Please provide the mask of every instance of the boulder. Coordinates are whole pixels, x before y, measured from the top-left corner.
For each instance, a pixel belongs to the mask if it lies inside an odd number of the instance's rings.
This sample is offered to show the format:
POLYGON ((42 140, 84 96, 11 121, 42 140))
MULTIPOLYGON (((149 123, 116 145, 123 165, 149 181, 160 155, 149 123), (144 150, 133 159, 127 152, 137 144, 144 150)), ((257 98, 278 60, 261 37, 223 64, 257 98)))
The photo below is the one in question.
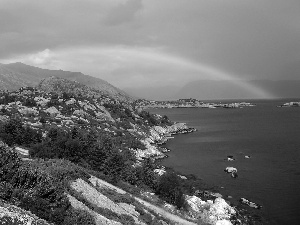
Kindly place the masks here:
POLYGON ((232 172, 231 175, 232 178, 237 178, 238 176, 237 172, 232 172))
POLYGON ((237 169, 233 167, 226 167, 226 169, 224 171, 228 173, 233 173, 233 172, 237 173, 237 169))
POLYGON ((262 208, 262 206, 253 202, 252 202, 245 198, 241 198, 239 201, 243 204, 250 206, 252 208, 258 209, 262 208))

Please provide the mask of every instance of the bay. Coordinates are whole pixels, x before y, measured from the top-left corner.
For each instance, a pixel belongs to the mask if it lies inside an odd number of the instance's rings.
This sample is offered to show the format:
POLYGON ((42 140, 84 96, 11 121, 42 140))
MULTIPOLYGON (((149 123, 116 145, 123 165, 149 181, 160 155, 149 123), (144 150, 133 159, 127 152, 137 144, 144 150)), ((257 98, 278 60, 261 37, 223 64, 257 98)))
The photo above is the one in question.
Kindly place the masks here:
POLYGON ((177 135, 165 145, 172 150, 162 164, 185 174, 195 174, 205 182, 218 188, 224 196, 232 196, 231 202, 238 204, 238 200, 243 197, 262 205, 262 209, 253 213, 269 218, 271 224, 298 224, 300 220, 300 206, 299 202, 300 198, 300 107, 290 108, 277 108, 276 106, 296 99, 276 100, 249 100, 258 106, 252 107, 246 107, 238 109, 230 109, 218 108, 214 109, 192 108, 160 109, 151 109, 150 112, 168 116, 172 121, 184 122, 188 125, 197 129, 199 131, 189 134, 177 135), (238 169, 238 178, 234 179, 223 171, 228 166, 232 166, 238 169), (224 160, 231 154, 236 160, 231 162, 224 160), (244 157, 250 155, 250 160, 244 157))

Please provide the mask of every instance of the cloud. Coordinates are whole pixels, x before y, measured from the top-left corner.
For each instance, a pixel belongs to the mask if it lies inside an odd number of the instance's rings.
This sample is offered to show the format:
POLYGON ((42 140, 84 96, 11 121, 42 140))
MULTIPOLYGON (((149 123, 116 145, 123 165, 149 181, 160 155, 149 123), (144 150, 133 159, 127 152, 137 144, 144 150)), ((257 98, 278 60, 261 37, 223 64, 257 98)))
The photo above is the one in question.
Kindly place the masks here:
POLYGON ((191 80, 202 79, 234 79, 234 76, 208 65, 201 64, 179 56, 169 53, 163 48, 136 47, 120 46, 83 46, 75 48, 66 48, 50 50, 48 49, 35 53, 24 55, 9 59, 4 63, 19 61, 35 66, 51 69, 59 69, 75 71, 80 71, 86 74, 104 79, 121 88, 129 87, 133 85, 137 87, 150 86, 159 86, 184 84, 191 80))
POLYGON ((21 55, 3 60, 3 64, 4 63, 22 62, 29 65, 40 67, 43 68, 54 67, 57 62, 56 56, 54 52, 47 48, 41 51, 34 53, 21 55))
POLYGON ((179 84, 186 80, 209 78, 208 74, 222 72, 243 79, 299 79, 300 45, 299 13, 300 7, 299 0, 262 0, 258 1, 248 0, 232 0, 228 1, 214 0, 163 0, 151 0, 147 1, 137 0, 63 0, 42 1, 38 0, 0 0, 0 62, 18 58, 33 55, 30 63, 41 66, 47 65, 64 69, 81 71, 106 77, 111 81, 122 84, 133 82, 138 85, 154 84, 155 79, 159 84, 159 79, 179 84), (46 52, 36 55, 46 49, 50 49, 48 57, 46 52), (197 69, 190 64, 201 66, 201 71, 197 69), (203 69, 208 65, 210 72, 203 69), (176 59, 180 59, 178 64, 174 63, 176 59), (190 63, 184 66, 183 62, 190 63), (90 53, 83 50, 87 48, 90 53))
POLYGON ((51 51, 48 49, 44 49, 46 50, 36 53, 38 54, 29 55, 28 57, 28 61, 25 60, 25 62, 29 62, 30 64, 37 65, 44 65, 50 62, 52 57, 51 51))
POLYGON ((126 2, 122 3, 120 3, 116 6, 111 9, 108 14, 105 20, 106 24, 111 25, 117 25, 128 22, 132 21, 139 10, 141 10, 143 6, 141 0, 127 0, 126 2))

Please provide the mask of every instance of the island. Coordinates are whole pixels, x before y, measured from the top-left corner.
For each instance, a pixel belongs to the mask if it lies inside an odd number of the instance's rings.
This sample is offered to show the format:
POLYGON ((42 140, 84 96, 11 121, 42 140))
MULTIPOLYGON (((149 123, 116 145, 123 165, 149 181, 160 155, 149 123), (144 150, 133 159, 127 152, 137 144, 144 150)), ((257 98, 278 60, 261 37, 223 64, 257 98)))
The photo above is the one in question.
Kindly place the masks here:
POLYGON ((218 102, 220 103, 208 102, 204 102, 200 100, 191 98, 187 98, 189 99, 168 100, 164 101, 160 101, 141 99, 136 100, 135 103, 136 108, 146 109, 151 108, 207 108, 211 109, 216 108, 233 108, 231 109, 237 108, 250 107, 255 106, 255 104, 246 102, 236 102, 226 103, 218 102))
POLYGON ((300 107, 300 101, 298 102, 288 102, 281 105, 276 106, 278 107, 300 107))

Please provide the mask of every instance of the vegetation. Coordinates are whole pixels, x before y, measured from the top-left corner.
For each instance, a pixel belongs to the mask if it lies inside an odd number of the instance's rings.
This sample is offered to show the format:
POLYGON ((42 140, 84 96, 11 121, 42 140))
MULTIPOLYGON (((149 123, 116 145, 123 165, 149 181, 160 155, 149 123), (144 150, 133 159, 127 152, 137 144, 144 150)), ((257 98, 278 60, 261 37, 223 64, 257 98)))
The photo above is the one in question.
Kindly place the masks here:
MULTIPOLYGON (((23 127, 20 119, 12 119, 0 126, 0 138, 11 146, 15 144, 30 147, 30 156, 35 158, 48 159, 66 159, 81 166, 94 170, 102 172, 110 179, 110 181, 115 183, 120 180, 126 181, 132 184, 144 185, 153 187, 154 185, 155 178, 153 170, 154 166, 148 160, 139 167, 132 167, 136 160, 135 156, 131 150, 125 148, 120 152, 120 137, 113 137, 93 131, 88 132, 83 129, 74 128, 69 131, 56 127, 50 128, 46 136, 43 140, 40 132, 29 127, 23 127)), ((134 138, 131 142, 138 142, 134 138)), ((130 146, 134 145, 137 147, 135 143, 130 146)))
POLYGON ((0 137, 4 142, 10 146, 15 145, 22 145, 28 147, 32 145, 33 144, 41 142, 42 138, 42 136, 41 132, 39 132, 33 129, 28 126, 23 126, 23 125, 22 121, 18 118, 12 118, 7 122, 3 124, 0 127, 0 137))
POLYGON ((156 194, 164 200, 171 204, 178 206, 176 207, 181 209, 184 205, 184 201, 182 185, 181 186, 182 179, 178 177, 178 175, 173 172, 169 172, 162 175, 159 180, 156 190, 156 194))
POLYGON ((85 213, 77 211, 72 208, 65 194, 65 185, 68 179, 67 178, 71 176, 73 177, 82 176, 83 171, 78 170, 78 167, 70 168, 71 164, 63 161, 44 161, 22 162, 16 153, 4 147, 0 147, 0 155, 2 156, 0 160, 0 187, 1 199, 5 200, 26 210, 30 211, 39 217, 53 223, 66 225, 73 224, 96 224, 91 217, 85 213), (49 167, 52 164, 58 165, 58 167, 53 166, 49 167))
MULTIPOLYGON (((134 111, 131 106, 95 92, 81 94, 80 88, 73 92, 48 93, 32 88, 24 88, 14 92, 0 92, 0 99, 1 109, 0 114, 4 119, 0 123, 0 139, 10 147, 20 146, 29 149, 30 158, 34 161, 22 161, 13 150, 4 146, 0 147, 0 198, 8 202, 30 211, 39 217, 55 224, 95 224, 93 218, 85 212, 76 210, 71 207, 65 193, 69 191, 69 182, 80 178, 87 181, 91 174, 102 174, 107 181, 116 184, 121 182, 126 183, 139 190, 143 189, 154 192, 164 200, 182 209, 183 205, 183 194, 192 191, 193 184, 189 184, 177 176, 174 172, 170 172, 160 177, 153 171, 158 167, 152 159, 146 159, 138 164, 135 153, 135 149, 146 149, 141 139, 145 138, 150 126, 164 126, 172 124, 166 116, 154 115, 144 111, 134 111)), ((117 195, 106 190, 101 190, 115 202, 122 202, 135 205, 141 216, 141 220, 151 224, 160 224, 157 220, 152 218, 133 198, 127 195, 117 195)), ((118 215, 110 211, 85 203, 89 207, 107 217, 125 224, 135 224, 131 217, 124 215, 118 215)), ((82 197, 73 193, 75 197, 83 201, 82 197)))

